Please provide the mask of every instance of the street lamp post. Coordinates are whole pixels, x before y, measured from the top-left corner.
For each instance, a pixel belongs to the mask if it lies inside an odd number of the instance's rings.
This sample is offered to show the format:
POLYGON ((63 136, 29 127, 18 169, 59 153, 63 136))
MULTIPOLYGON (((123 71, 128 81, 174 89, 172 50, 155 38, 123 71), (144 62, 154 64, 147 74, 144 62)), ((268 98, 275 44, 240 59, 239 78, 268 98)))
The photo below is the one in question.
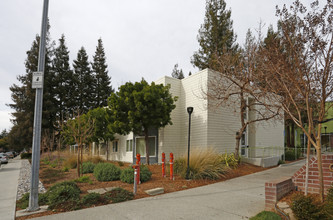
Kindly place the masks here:
POLYGON ((189 173, 190 169, 189 168, 190 152, 190 136, 191 120, 191 115, 193 111, 193 107, 187 107, 187 111, 189 115, 189 120, 188 135, 188 155, 187 166, 186 179, 189 179, 189 173))

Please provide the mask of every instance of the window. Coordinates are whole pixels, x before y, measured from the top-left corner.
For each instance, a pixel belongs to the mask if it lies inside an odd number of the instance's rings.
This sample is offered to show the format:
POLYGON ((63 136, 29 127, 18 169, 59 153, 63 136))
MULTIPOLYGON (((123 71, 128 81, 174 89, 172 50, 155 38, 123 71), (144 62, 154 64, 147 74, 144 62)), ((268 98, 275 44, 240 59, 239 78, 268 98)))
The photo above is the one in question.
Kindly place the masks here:
POLYGON ((118 152, 118 141, 113 141, 113 149, 112 147, 113 152, 118 152))
POLYGON ((132 152, 133 150, 133 140, 131 139, 132 140, 127 140, 126 143, 126 152, 132 152))
MULTIPOLYGON (((145 137, 139 137, 137 138, 136 139, 136 154, 139 154, 145 157, 146 153, 145 137)), ((149 137, 148 140, 149 152, 149 156, 156 156, 156 137, 149 137)))

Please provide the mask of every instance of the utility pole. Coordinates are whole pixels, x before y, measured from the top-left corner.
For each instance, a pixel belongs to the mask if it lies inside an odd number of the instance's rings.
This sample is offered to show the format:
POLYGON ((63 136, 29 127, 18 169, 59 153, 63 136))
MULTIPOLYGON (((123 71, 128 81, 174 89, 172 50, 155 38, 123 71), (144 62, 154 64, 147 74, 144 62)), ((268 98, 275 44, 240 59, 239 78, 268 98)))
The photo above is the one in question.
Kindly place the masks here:
POLYGON ((29 202, 29 206, 27 211, 34 211, 39 210, 38 199, 39 174, 40 153, 41 135, 42 110, 43 98, 43 83, 45 62, 46 44, 47 21, 48 17, 48 8, 49 0, 44 0, 42 20, 40 41, 39 48, 38 70, 39 71, 33 74, 32 88, 36 88, 35 107, 34 116, 32 152, 32 163, 31 182, 29 202))

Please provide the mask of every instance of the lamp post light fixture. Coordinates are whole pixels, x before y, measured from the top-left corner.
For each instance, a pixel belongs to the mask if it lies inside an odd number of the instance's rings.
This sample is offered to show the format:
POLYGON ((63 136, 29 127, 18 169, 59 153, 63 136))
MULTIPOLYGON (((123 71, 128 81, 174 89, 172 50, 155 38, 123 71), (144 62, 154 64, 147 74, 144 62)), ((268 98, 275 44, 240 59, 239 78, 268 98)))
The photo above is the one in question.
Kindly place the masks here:
POLYGON ((189 115, 189 120, 188 135, 188 155, 187 166, 186 179, 189 179, 189 173, 190 169, 189 168, 190 152, 190 136, 191 120, 191 115, 193 111, 194 108, 192 107, 187 107, 187 111, 189 115))

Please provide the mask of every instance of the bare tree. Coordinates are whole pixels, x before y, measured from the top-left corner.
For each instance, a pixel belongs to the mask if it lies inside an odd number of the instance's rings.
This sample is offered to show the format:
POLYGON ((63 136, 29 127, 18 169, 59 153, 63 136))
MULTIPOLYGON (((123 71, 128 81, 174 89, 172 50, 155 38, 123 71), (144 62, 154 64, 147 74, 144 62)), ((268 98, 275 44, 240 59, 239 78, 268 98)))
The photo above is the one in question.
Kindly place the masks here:
POLYGON ((258 50, 258 47, 255 40, 250 31, 248 31, 244 49, 237 54, 226 51, 223 56, 217 57, 216 62, 217 63, 216 68, 218 71, 215 77, 209 81, 208 87, 207 96, 211 101, 210 107, 216 107, 223 106, 228 108, 239 114, 240 122, 240 126, 238 131, 235 136, 236 142, 234 155, 238 160, 239 154, 239 149, 240 141, 245 130, 250 124, 262 121, 267 121, 281 116, 281 110, 279 106, 272 102, 271 95, 258 89, 258 87, 252 82, 253 74, 255 74, 257 62, 256 59, 256 54, 258 50), (254 117, 248 117, 247 114, 249 112, 253 113, 254 117))
POLYGON ((323 175, 321 153, 321 131, 322 123, 326 120, 327 112, 332 106, 327 100, 332 100, 333 82, 333 2, 329 0, 323 8, 319 10, 319 1, 314 1, 311 5, 310 11, 298 0, 296 0, 289 9, 285 6, 281 9, 277 8, 277 14, 280 18, 278 31, 275 37, 261 45, 260 52, 258 54, 260 62, 257 69, 256 79, 261 82, 261 89, 264 91, 279 94, 279 96, 275 96, 277 102, 279 102, 285 113, 289 115, 296 125, 302 129, 308 140, 315 148, 317 152, 320 190, 320 195, 322 202, 324 198, 324 192, 323 175))

